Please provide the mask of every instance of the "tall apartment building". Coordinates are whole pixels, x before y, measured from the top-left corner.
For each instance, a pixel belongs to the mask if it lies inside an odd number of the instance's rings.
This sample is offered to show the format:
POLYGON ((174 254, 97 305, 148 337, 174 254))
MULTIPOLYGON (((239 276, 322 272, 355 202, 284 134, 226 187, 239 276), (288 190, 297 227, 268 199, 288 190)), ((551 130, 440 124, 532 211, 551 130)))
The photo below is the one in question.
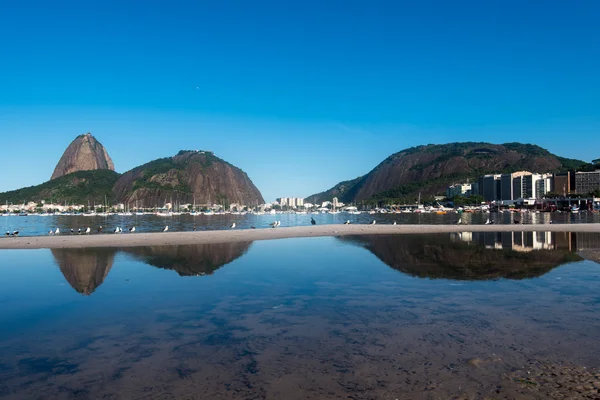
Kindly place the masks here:
POLYGON ((581 194, 587 194, 595 191, 600 189, 600 169, 592 172, 575 172, 575 187, 576 193, 581 194))
POLYGON ((575 172, 571 171, 567 172, 554 174, 553 179, 553 183, 550 191, 566 196, 576 190, 575 185, 575 172))
POLYGON ((483 196, 486 201, 493 201, 500 200, 501 186, 501 174, 491 174, 489 175, 485 175, 479 178, 479 193, 483 196))

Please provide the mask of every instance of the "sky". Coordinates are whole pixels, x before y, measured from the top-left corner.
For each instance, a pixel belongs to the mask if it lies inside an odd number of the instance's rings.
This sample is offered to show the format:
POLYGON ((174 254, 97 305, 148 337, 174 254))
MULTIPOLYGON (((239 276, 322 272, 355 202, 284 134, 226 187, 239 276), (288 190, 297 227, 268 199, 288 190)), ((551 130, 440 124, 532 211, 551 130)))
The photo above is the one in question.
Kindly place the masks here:
POLYGON ((600 157, 600 1, 403 1, 399 0, 207 1, 44 1, 3 2, 0 8, 0 155, 5 166, 0 173, 0 192, 47 181, 64 150, 77 135, 90 132, 106 147, 119 173, 151 160, 176 154, 181 149, 206 149, 247 172, 268 202, 278 197, 304 197, 366 173, 391 154, 416 145, 459 141, 518 142, 535 143, 559 155, 589 161, 600 157))

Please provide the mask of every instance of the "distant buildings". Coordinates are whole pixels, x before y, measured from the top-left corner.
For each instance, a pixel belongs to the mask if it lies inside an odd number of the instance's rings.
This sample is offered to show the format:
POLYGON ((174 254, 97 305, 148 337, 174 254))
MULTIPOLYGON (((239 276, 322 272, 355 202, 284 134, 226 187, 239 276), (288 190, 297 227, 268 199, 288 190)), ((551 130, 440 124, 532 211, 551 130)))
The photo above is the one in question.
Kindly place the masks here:
POLYGON ((490 174, 482 176, 477 180, 477 185, 465 183, 451 185, 446 190, 447 197, 465 196, 478 194, 484 197, 485 201, 492 202, 496 201, 511 202, 524 199, 543 199, 547 193, 553 192, 565 196, 574 193, 584 195, 600 190, 600 170, 592 172, 569 172, 553 174, 541 174, 524 171, 505 174, 490 174))
POLYGON ((286 206, 290 208, 304 207, 304 199, 302 198, 288 197, 277 198, 277 203, 282 207, 286 206))

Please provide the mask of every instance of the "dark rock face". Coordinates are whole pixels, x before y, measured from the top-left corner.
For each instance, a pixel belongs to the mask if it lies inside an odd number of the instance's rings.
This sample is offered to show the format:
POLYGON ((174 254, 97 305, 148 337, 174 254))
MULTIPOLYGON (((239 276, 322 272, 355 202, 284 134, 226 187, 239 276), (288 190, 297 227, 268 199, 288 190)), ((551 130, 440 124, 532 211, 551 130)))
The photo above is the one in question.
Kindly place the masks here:
POLYGON ((85 295, 89 295, 95 291, 103 282, 112 267, 114 260, 115 250, 109 249, 98 249, 91 251, 84 249, 51 249, 52 253, 60 269, 68 283, 79 293, 85 295))
POLYGON ((51 177, 53 179, 78 171, 83 171, 103 169, 114 171, 114 165, 104 146, 100 143, 89 133, 78 136, 67 148, 58 163, 51 177))
POLYGON ((254 205, 265 203, 261 193, 252 182, 245 172, 208 152, 198 151, 183 151, 173 157, 158 159, 124 173, 115 185, 114 190, 117 200, 127 204, 137 204, 141 207, 161 206, 167 202, 206 204, 218 203, 254 205))
MULTIPOLYGON (((473 179, 488 173, 505 173, 526 170, 538 173, 553 172, 586 164, 582 161, 560 158, 537 146, 517 143, 507 143, 502 145, 466 142, 435 145, 419 146, 401 151, 390 156, 371 171, 357 181, 348 181, 353 185, 344 191, 340 200, 346 202, 355 202, 377 197, 391 197, 398 198, 418 194, 431 195, 443 192, 449 184, 469 178, 473 179)), ((319 195, 310 196, 315 201, 332 200, 319 195)), ((321 193, 324 195, 330 191, 321 193)))

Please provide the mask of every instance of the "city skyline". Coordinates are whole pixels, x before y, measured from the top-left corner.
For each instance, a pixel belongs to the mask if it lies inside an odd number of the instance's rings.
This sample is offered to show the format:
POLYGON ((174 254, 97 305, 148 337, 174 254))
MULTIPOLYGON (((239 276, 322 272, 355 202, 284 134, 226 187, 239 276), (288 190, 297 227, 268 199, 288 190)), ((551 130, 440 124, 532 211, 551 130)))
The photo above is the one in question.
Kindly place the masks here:
POLYGON ((19 168, 0 179, 0 192, 46 182, 66 146, 79 134, 91 132, 107 149, 120 173, 153 159, 171 156, 183 149, 205 149, 246 171, 268 202, 286 192, 306 196, 326 190, 337 183, 366 174, 390 154, 421 144, 467 141, 502 143, 515 141, 538 144, 560 156, 590 161, 598 157, 600 111, 596 106, 596 93, 600 90, 598 41, 600 29, 595 20, 600 4, 588 0, 575 7, 557 2, 486 4, 470 1, 456 3, 348 2, 303 2, 301 6, 271 1, 203 3, 183 2, 138 4, 114 2, 93 3, 65 1, 62 8, 36 0, 27 4, 11 3, 2 8, 5 19, 0 34, 11 39, 0 44, 6 62, 0 66, 0 131, 6 144, 0 147, 2 161, 19 168))

